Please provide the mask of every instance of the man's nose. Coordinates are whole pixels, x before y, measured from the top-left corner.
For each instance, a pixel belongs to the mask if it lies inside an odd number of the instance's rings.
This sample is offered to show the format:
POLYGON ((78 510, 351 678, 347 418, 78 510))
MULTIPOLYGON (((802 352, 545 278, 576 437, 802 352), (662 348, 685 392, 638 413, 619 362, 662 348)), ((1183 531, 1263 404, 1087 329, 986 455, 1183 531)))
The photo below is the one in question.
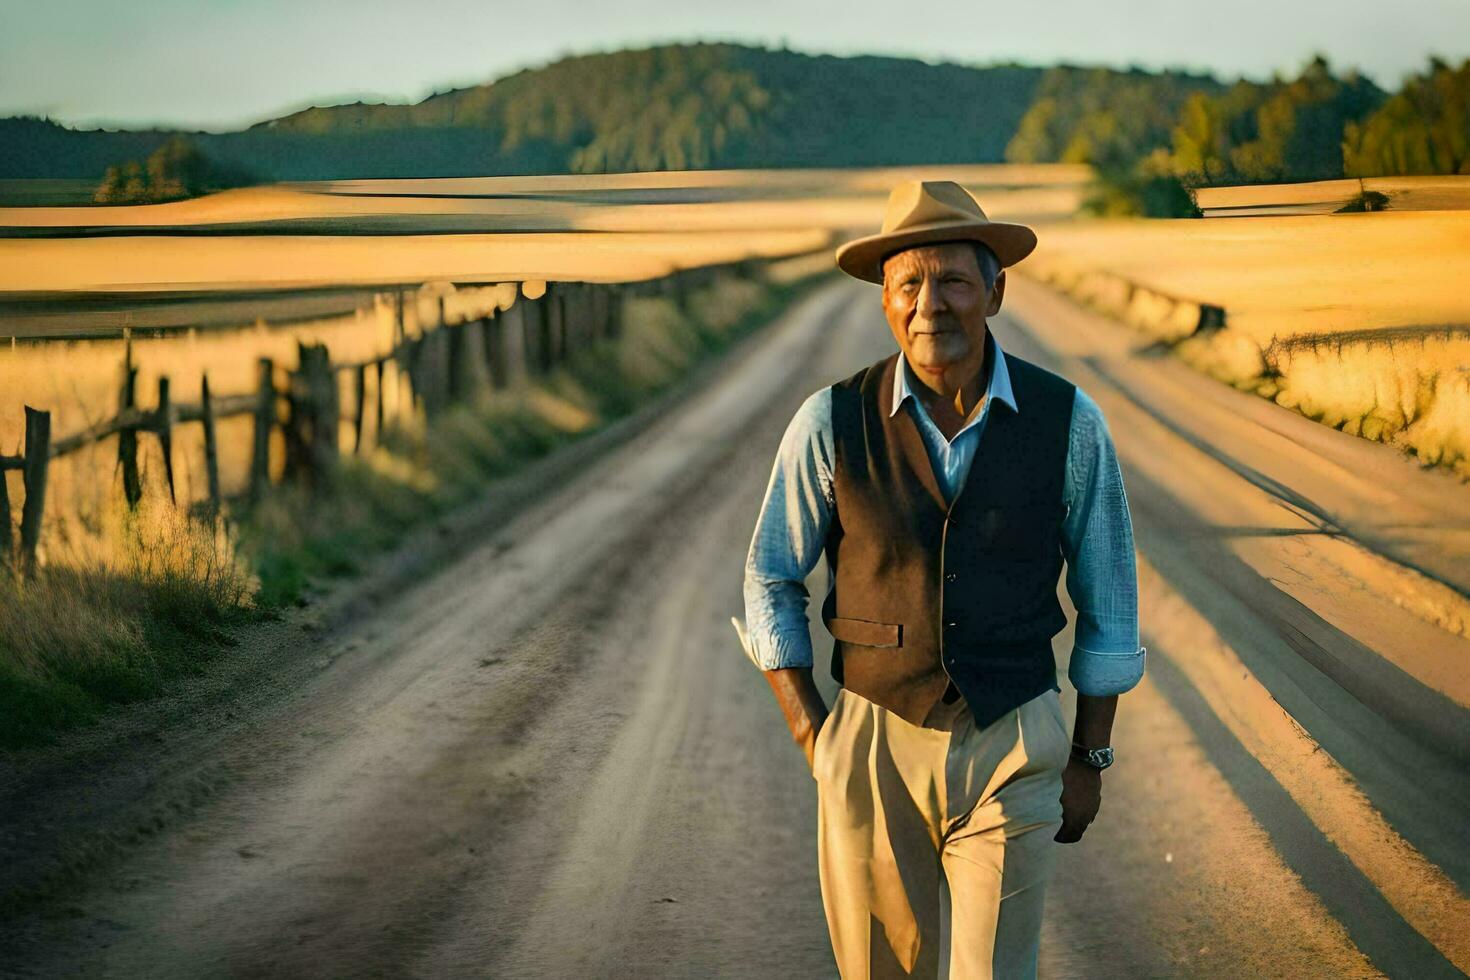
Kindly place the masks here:
POLYGON ((927 317, 944 310, 944 302, 935 280, 926 275, 922 280, 916 300, 916 312, 927 317))

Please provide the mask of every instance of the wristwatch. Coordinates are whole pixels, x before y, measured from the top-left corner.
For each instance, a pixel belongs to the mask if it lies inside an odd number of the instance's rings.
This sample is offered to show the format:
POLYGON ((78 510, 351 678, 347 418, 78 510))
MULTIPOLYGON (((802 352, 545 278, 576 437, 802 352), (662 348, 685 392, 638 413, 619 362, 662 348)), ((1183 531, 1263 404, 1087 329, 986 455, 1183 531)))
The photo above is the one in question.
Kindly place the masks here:
POLYGON ((1105 769, 1113 764, 1114 758, 1113 749, 1109 746, 1090 748, 1074 741, 1072 748, 1072 756, 1099 770, 1105 769))

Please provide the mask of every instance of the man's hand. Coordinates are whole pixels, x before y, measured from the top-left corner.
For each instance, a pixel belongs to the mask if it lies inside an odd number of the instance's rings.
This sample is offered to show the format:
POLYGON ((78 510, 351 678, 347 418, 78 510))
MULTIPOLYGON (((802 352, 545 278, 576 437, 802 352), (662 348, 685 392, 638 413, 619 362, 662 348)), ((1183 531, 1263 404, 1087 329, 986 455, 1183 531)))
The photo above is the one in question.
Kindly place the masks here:
MULTIPOLYGON (((814 747, 818 733, 828 714, 828 709, 817 688, 810 668, 784 668, 762 671, 775 696, 785 718, 794 741, 801 747, 810 768, 814 767, 814 747)), ((732 622, 743 649, 750 660, 759 667, 743 621, 732 616, 732 622)))
MULTIPOLYGON (((1102 772, 1078 758, 1070 757, 1062 775, 1063 788, 1061 799, 1063 810, 1063 823, 1053 840, 1063 843, 1078 842, 1090 823, 1096 818, 1100 805, 1102 772)), ((1119 696, 1092 696, 1078 693, 1073 741, 1085 746, 1098 747, 1110 744, 1111 732, 1119 696)))
POLYGON ((828 715, 828 710, 814 682, 811 668, 783 668, 763 671, 787 722, 792 738, 801 747, 810 768, 814 768, 814 750, 817 736, 828 715))
POLYGON ((1054 837, 1055 841, 1062 843, 1074 843, 1079 841, 1088 826, 1095 818, 1100 807, 1101 789, 1101 771, 1076 758, 1070 758, 1062 774, 1063 789, 1061 799, 1063 810, 1063 823, 1054 837))

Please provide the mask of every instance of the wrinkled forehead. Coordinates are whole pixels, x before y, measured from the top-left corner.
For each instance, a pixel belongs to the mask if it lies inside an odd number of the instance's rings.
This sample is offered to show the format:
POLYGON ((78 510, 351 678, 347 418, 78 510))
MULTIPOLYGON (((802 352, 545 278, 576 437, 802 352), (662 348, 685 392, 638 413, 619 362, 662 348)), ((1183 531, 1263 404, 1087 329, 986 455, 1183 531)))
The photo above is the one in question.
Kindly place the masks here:
POLYGON ((934 274, 951 271, 961 271, 976 275, 981 273, 974 246, 968 242, 944 242, 919 245, 897 251, 886 256, 882 266, 885 278, 923 272, 934 274))

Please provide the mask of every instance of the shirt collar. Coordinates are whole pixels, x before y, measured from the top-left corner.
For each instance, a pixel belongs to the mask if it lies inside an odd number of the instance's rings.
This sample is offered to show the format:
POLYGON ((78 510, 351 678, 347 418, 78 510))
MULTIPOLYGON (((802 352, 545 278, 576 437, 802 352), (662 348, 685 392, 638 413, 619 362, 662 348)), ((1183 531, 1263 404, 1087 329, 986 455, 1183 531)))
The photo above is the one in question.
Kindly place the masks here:
MULTIPOLYGON (((999 344, 995 341, 993 332, 987 331, 988 354, 993 357, 989 381, 986 392, 987 399, 994 398, 1007 404, 1014 413, 1019 411, 1014 395, 1004 354, 999 344)), ((896 415, 905 399, 914 396, 909 382, 910 368, 905 356, 900 352, 898 369, 895 374, 890 416, 896 415)))

